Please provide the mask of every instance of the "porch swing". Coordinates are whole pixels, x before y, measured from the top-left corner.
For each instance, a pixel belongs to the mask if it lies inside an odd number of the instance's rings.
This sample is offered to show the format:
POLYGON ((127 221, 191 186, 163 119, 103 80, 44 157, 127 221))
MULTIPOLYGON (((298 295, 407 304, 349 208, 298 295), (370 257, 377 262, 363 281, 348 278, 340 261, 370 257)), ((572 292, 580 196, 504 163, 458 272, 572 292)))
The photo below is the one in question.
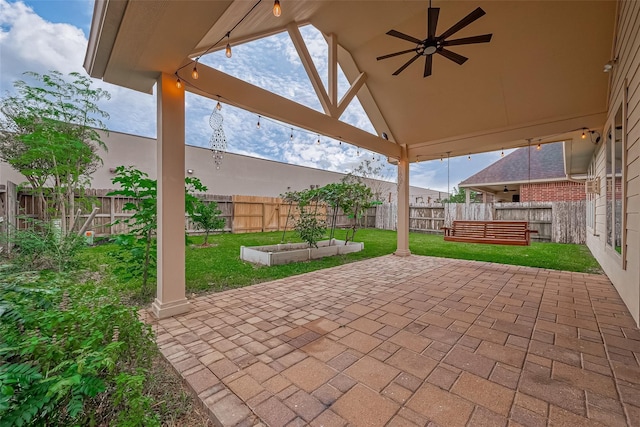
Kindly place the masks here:
MULTIPOLYGON (((531 234, 539 232, 529 228, 531 199, 527 207, 527 221, 503 220, 482 221, 476 220, 454 220, 451 227, 441 227, 444 232, 444 241, 493 244, 506 245, 529 246, 531 239, 531 234)), ((528 149, 528 183, 530 186, 531 176, 531 139, 529 139, 527 147, 528 149)))

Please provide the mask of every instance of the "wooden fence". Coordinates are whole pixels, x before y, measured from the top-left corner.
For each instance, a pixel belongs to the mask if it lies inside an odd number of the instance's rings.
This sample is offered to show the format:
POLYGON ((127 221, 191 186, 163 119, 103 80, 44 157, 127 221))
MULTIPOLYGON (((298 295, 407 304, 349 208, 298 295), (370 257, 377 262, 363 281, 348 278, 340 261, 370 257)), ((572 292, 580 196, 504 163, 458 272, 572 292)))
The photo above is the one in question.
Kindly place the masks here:
MULTIPOLYGON (((293 220, 297 215, 297 207, 286 202, 282 199, 269 197, 248 196, 197 195, 206 202, 215 201, 225 221, 224 231, 235 233, 244 233, 274 231, 281 231, 293 228, 293 220)), ((91 189, 86 191, 84 199, 83 211, 78 222, 82 224, 86 219, 93 208, 99 209, 88 230, 93 230, 95 236, 108 236, 128 232, 128 225, 123 221, 131 217, 132 213, 124 210, 125 204, 133 199, 120 196, 110 196, 106 195, 113 190, 99 189, 91 189)), ((17 215, 7 217, 8 222, 20 228, 26 227, 25 222, 15 218, 35 218, 41 215, 41 208, 35 197, 27 193, 18 193, 13 196, 17 203, 10 199, 6 205, 11 206, 17 206, 15 210, 9 208, 7 212, 16 212, 17 215)), ((364 216, 359 221, 359 227, 375 227, 376 212, 374 207, 366 211, 364 216)), ((347 216, 340 210, 336 218, 337 227, 348 227, 355 221, 347 216)), ((185 216, 185 228, 188 234, 195 234, 202 233, 195 226, 188 216, 185 216)), ((333 213, 332 209, 320 204, 318 211, 321 217, 330 218, 333 213)))
MULTIPOLYGON (((410 206, 409 219, 409 226, 411 231, 419 231, 433 233, 440 233, 443 226, 450 226, 453 220, 528 220, 531 228, 539 232, 531 235, 533 241, 584 244, 586 239, 586 201, 571 202, 492 203, 485 204, 473 203, 468 205, 464 204, 445 204, 435 203, 423 205, 410 206)), ((385 204, 378 207, 376 213, 376 228, 396 230, 397 221, 397 204, 385 204)))

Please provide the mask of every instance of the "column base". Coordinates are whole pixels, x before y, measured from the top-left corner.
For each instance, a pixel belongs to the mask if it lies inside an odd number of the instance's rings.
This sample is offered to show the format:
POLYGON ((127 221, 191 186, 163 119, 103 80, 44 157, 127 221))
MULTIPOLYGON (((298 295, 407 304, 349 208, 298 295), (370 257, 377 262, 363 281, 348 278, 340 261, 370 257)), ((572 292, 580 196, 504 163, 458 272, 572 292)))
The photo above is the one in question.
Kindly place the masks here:
POLYGON ((185 313, 189 311, 191 307, 191 305, 187 299, 185 298, 167 303, 162 302, 156 298, 152 305, 152 309, 153 313, 156 318, 161 319, 166 318, 185 313))
POLYGON ((411 255, 411 251, 408 249, 399 249, 394 252, 394 256, 407 257, 411 255))

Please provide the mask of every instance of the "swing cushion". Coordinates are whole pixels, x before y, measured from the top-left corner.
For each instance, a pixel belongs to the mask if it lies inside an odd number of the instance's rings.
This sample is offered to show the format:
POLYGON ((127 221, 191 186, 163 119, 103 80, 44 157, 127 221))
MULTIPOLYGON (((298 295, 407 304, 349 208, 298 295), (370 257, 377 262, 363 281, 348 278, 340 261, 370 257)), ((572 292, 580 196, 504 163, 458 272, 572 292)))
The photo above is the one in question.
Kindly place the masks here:
POLYGON ((519 245, 526 246, 530 245, 530 233, 537 233, 537 230, 530 230, 527 221, 453 221, 452 227, 441 227, 444 231, 444 240, 449 241, 511 245, 519 245))

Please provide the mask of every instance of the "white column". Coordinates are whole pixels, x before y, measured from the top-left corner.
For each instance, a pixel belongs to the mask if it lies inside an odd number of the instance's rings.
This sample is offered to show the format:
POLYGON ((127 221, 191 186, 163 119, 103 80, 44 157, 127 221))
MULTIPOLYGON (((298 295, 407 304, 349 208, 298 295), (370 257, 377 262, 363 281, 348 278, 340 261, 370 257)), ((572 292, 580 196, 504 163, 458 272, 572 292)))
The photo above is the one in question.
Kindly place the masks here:
POLYGON ((157 139, 158 219, 157 252, 157 296, 151 307, 156 317, 163 318, 187 312, 191 306, 185 297, 185 237, 184 226, 185 220, 184 209, 185 139, 185 100, 183 88, 177 88, 174 76, 163 73, 158 79, 157 90, 157 139))
POLYGON ((398 162, 397 189, 397 202, 398 206, 397 229, 397 249, 394 254, 398 256, 407 256, 411 255, 409 248, 409 163, 407 150, 406 146, 402 148, 401 157, 398 162))

